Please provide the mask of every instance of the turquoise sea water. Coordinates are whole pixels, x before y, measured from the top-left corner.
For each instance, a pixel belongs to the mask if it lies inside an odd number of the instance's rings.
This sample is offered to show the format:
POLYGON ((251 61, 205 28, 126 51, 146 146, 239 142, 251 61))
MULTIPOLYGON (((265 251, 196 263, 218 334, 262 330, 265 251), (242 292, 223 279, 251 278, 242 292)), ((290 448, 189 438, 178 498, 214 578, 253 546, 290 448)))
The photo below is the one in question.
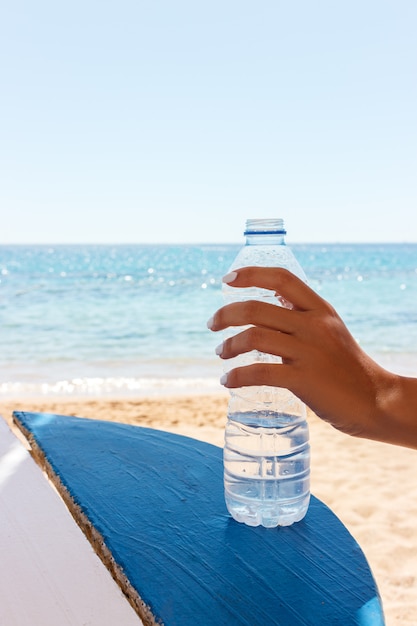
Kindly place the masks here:
MULTIPOLYGON (((0 397, 48 394, 130 394, 219 390, 220 363, 213 351, 221 338, 207 330, 206 321, 221 304, 221 277, 227 270, 239 247, 235 245, 124 245, 117 246, 65 245, 59 246, 0 246, 0 397)), ((326 245, 293 245, 293 250, 306 272, 311 286, 336 307, 355 337, 367 351, 385 365, 403 373, 417 374, 417 244, 395 244, 349 245, 330 244, 326 245)))

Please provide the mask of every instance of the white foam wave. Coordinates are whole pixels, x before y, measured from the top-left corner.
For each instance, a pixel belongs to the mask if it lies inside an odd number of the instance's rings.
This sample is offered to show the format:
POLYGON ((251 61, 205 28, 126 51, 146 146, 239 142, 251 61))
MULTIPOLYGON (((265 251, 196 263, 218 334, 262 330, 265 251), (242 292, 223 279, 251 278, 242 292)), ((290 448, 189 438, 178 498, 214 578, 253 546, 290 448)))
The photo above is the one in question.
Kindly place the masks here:
POLYGON ((6 382, 0 383, 0 397, 28 397, 51 396, 101 396, 173 394, 178 393, 190 394, 220 392, 222 389, 217 378, 150 378, 114 377, 81 377, 53 382, 6 382))

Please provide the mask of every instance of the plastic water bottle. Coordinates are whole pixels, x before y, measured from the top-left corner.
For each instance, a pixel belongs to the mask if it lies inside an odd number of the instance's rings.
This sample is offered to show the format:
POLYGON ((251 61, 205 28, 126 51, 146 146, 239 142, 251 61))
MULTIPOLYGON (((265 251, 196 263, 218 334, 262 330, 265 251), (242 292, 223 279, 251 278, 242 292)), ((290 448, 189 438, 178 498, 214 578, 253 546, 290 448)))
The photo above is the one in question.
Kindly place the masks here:
MULTIPOLYGON (((224 481, 226 505, 233 519, 251 526, 262 525, 266 527, 286 526, 303 519, 309 506, 310 448, 305 405, 288 390, 269 386, 249 386, 238 389, 231 389, 225 437, 224 458, 224 481)), ((305 281, 305 275, 291 250, 285 243, 284 223, 282 219, 248 219, 246 225, 246 244, 240 251, 228 271, 247 266, 285 267, 305 281)), ((225 303, 255 299, 291 308, 291 304, 277 297, 274 291, 256 288, 234 288, 224 283, 223 294, 225 303)), ((279 357, 254 351, 223 362, 228 369, 257 362, 282 362, 279 357)), ((244 330, 240 327, 226 330, 225 338, 244 330)))

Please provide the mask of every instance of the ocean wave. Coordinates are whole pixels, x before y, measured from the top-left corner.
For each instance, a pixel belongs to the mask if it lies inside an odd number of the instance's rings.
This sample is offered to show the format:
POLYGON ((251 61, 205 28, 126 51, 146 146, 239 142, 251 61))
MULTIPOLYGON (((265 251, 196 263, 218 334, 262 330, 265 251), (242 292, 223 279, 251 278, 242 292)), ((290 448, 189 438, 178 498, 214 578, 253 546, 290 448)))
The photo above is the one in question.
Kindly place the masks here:
POLYGON ((58 397, 67 396, 71 397, 102 396, 135 396, 154 395, 213 393, 223 391, 217 378, 143 378, 121 377, 81 377, 53 382, 6 382, 0 383, 0 397, 4 398, 25 397, 36 397, 53 396, 58 397))

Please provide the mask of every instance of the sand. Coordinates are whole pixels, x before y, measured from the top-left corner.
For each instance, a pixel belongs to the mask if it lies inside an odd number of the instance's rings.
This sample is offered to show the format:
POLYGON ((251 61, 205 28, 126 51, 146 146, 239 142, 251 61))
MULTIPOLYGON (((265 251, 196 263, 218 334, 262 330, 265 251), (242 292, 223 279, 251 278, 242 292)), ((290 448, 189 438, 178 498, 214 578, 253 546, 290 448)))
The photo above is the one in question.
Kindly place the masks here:
MULTIPOLYGON (((370 565, 382 598, 387 626, 416 626, 417 616, 417 451, 349 437, 340 433, 310 413, 309 417, 312 451, 312 493, 328 505, 343 522, 360 545, 370 565)), ((222 446, 227 400, 227 394, 219 395, 125 399, 53 399, 0 402, 0 414, 10 421, 12 410, 27 410, 80 416, 147 426, 182 434, 222 446)))

